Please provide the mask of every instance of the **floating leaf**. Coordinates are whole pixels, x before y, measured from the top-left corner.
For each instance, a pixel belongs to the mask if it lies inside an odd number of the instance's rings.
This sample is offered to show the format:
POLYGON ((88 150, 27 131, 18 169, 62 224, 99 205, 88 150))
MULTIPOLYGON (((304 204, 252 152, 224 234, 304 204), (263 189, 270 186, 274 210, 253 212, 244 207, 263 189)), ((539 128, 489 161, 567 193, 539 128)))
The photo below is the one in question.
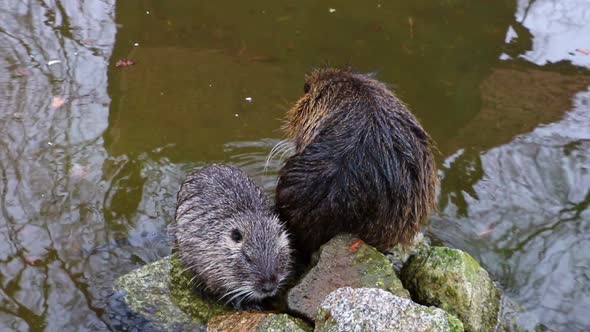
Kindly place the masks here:
POLYGON ((54 96, 51 103, 52 107, 57 109, 58 108, 62 106, 65 102, 65 99, 62 97, 58 96, 54 96))
POLYGON ((121 59, 117 61, 115 66, 118 67, 127 67, 131 66, 135 64, 135 61, 130 59, 124 58, 121 59))

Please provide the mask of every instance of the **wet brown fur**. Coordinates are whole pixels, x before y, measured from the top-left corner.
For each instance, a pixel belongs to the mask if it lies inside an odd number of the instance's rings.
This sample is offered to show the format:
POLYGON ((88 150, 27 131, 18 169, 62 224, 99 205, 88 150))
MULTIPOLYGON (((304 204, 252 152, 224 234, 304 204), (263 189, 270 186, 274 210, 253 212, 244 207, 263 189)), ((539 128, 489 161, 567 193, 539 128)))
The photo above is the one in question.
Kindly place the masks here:
POLYGON ((436 189, 438 182, 436 167, 431 149, 432 145, 431 139, 408 109, 386 86, 371 76, 340 69, 318 69, 307 75, 304 89, 305 93, 287 114, 286 130, 289 138, 295 145, 295 154, 289 158, 280 172, 276 195, 278 211, 294 238, 296 248, 305 255, 309 255, 336 234, 342 232, 356 233, 368 243, 382 250, 388 249, 399 243, 409 244, 436 205, 436 189))

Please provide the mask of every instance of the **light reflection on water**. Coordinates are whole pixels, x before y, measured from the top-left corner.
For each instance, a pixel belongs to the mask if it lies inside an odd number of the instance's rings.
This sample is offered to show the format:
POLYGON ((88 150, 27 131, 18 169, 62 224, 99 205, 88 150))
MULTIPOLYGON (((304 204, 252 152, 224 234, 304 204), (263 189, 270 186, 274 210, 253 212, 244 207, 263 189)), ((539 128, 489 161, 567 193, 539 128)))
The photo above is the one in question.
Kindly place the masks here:
POLYGON ((272 195, 280 162, 277 157, 266 164, 269 151, 281 140, 281 116, 302 90, 303 71, 326 61, 337 64, 351 63, 390 82, 421 119, 443 153, 438 160, 443 175, 439 214, 433 218, 433 236, 448 245, 466 250, 483 263, 518 308, 513 314, 520 325, 530 330, 541 324, 550 330, 584 331, 590 328, 589 310, 590 144, 590 58, 575 49, 590 49, 588 17, 590 3, 580 0, 554 1, 550 0, 457 4, 418 1, 414 4, 343 1, 332 14, 319 3, 201 3, 92 0, 78 1, 0 1, 0 292, 0 330, 105 330, 110 322, 104 313, 114 278, 169 253, 165 230, 174 213, 175 193, 187 171, 216 161, 239 164, 272 195), (135 58, 136 66, 115 69, 114 64, 121 57, 135 58))

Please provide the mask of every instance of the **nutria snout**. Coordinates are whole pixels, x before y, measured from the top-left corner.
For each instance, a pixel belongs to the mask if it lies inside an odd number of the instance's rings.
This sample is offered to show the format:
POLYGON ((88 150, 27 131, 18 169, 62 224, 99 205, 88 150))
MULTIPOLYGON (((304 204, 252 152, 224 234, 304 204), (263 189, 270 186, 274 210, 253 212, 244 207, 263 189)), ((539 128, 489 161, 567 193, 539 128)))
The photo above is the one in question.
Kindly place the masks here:
POLYGON ((272 211, 268 198, 243 171, 233 166, 213 165, 188 175, 178 194, 175 222, 171 229, 179 256, 186 268, 190 269, 195 275, 195 280, 202 290, 218 298, 239 306, 244 302, 257 302, 277 294, 290 272, 291 261, 289 239, 282 224, 272 211))
POLYGON ((409 110, 385 85, 371 76, 340 69, 323 69, 314 71, 305 78, 304 94, 288 112, 286 127, 289 139, 295 145, 295 154, 288 159, 279 173, 279 180, 276 192, 277 209, 282 220, 286 221, 287 227, 295 242, 295 247, 305 255, 317 250, 319 246, 340 232, 355 233, 368 243, 382 250, 386 250, 398 243, 408 244, 428 217, 430 211, 436 207, 435 191, 438 182, 430 137, 409 110))

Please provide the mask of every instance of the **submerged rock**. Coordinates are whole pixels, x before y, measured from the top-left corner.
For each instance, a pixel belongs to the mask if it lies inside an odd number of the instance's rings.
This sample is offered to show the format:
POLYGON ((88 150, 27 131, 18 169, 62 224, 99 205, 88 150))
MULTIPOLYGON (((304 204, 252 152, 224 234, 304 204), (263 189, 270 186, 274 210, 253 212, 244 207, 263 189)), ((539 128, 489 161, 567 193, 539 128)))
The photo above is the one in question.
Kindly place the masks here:
POLYGON ((495 286, 488 274, 472 257, 460 250, 441 247, 432 247, 428 250, 420 251, 411 257, 403 268, 401 275, 404 286, 411 292, 413 300, 426 305, 433 305, 457 316, 463 322, 466 331, 474 332, 494 331, 497 322, 501 293, 495 286))
POLYGON ((219 304, 208 301, 199 297, 190 285, 190 277, 182 271, 180 263, 174 255, 142 267, 118 278, 115 283, 115 294, 122 299, 129 311, 128 315, 140 317, 156 330, 161 331, 191 331, 202 330, 207 322, 212 316, 226 311, 225 307, 219 304))
POLYGON ((313 320, 318 307, 325 297, 333 291, 342 287, 349 287, 358 288, 362 287, 383 289, 402 297, 409 298, 409 293, 403 287, 401 282, 395 273, 389 260, 377 250, 361 241, 357 238, 347 234, 337 236, 322 246, 319 251, 319 258, 317 264, 300 280, 296 286, 289 291, 287 300, 289 309, 308 319, 313 320))
POLYGON ((312 328, 301 320, 290 316, 286 314, 278 314, 262 312, 238 312, 222 314, 212 318, 208 324, 208 332, 237 332, 246 331, 269 332, 280 332, 284 331, 295 332, 311 332, 312 328))
POLYGON ((410 300, 396 296, 384 290, 371 288, 361 288, 355 289, 347 287, 336 290, 329 294, 321 304, 317 312, 315 320, 316 324, 316 332, 378 331, 405 332, 409 331, 418 332, 458 332, 463 331, 463 325, 458 319, 440 309, 432 307, 426 307, 415 303, 410 300))

